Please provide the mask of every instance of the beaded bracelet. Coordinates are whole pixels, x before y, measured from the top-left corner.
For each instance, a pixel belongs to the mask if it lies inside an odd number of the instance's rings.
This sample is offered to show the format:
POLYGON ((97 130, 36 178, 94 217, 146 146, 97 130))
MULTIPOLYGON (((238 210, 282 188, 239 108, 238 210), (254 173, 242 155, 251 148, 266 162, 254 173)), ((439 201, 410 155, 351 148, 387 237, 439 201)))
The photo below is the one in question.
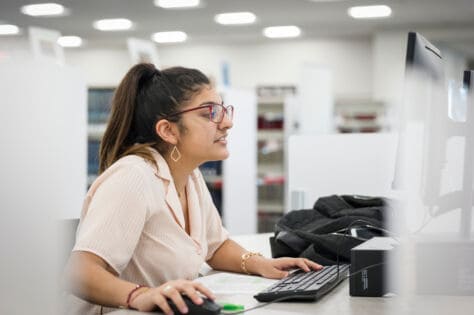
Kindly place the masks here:
POLYGON ((141 288, 147 287, 146 286, 138 284, 128 293, 128 294, 126 302, 126 308, 129 309, 130 309, 130 304, 132 300, 132 296, 135 292, 141 288))
POLYGON ((248 253, 244 253, 241 257, 241 268, 243 271, 245 273, 250 275, 251 273, 247 270, 246 265, 247 260, 251 257, 254 256, 262 256, 262 254, 257 252, 246 252, 248 253))

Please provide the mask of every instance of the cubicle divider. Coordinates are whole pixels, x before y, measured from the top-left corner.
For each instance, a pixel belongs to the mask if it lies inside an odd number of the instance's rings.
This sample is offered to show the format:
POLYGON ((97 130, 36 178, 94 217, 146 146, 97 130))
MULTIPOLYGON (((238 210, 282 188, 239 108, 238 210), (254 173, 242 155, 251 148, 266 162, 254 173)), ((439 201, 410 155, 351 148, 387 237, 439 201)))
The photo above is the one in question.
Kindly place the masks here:
POLYGON ((290 210, 294 209, 311 208, 316 200, 322 196, 337 194, 353 194, 375 196, 391 196, 393 193, 391 185, 394 177, 397 136, 391 133, 375 133, 371 134, 337 134, 315 135, 294 135, 289 137, 288 164, 288 192, 286 209, 290 210))

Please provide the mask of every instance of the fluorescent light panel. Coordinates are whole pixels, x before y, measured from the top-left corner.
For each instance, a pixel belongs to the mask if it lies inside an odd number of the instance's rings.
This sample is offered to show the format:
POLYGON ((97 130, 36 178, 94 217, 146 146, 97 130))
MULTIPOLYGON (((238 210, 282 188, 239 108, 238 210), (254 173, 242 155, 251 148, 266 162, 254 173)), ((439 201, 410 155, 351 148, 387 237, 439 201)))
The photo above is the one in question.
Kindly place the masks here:
POLYGON ((263 30, 264 37, 265 36, 269 38, 286 38, 297 37, 301 35, 301 31, 299 27, 295 26, 271 26, 273 27, 268 27, 263 30))
POLYGON ((195 7, 199 6, 200 2, 199 0, 155 0, 154 2, 155 6, 156 6, 167 9, 182 8, 195 7))
POLYGON ((96 21, 93 23, 93 27, 99 30, 104 31, 114 31, 127 30, 131 28, 133 24, 130 20, 123 18, 116 18, 114 19, 104 19, 96 21))
POLYGON ((80 47, 82 44, 82 39, 78 36, 61 36, 57 41, 58 44, 63 47, 80 47))
POLYGON ((170 31, 166 32, 158 32, 153 34, 152 36, 152 40, 158 43, 175 43, 182 42, 186 41, 187 37, 187 33, 180 31, 170 31))
POLYGON ((66 12, 65 8, 61 5, 56 3, 39 3, 41 4, 37 4, 25 5, 21 7, 21 12, 26 15, 35 16, 53 16, 64 15, 66 12))
POLYGON ((0 35, 14 35, 19 34, 19 30, 18 26, 10 24, 0 24, 0 35))
POLYGON ((348 9, 348 14, 352 17, 357 19, 370 18, 377 18, 388 17, 390 16, 392 11, 390 7, 385 5, 375 5, 371 6, 360 6, 352 7, 348 9))
POLYGON ((226 25, 230 25, 249 24, 253 23, 256 21, 256 17, 254 13, 250 12, 234 12, 230 13, 225 13, 217 14, 215 17, 215 21, 220 24, 226 25))

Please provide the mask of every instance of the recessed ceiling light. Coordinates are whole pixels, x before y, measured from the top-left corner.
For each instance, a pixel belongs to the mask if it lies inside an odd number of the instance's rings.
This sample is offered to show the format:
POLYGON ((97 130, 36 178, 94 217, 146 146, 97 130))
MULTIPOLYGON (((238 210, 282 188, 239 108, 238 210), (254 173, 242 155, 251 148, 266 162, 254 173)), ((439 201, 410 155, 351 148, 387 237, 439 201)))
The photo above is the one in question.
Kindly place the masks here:
POLYGON ((385 5, 375 5, 371 6, 358 6, 352 7, 348 9, 348 14, 352 17, 357 19, 368 18, 377 18, 388 17, 390 16, 392 11, 390 7, 385 5))
POLYGON ((225 13, 217 14, 214 19, 217 23, 225 25, 229 25, 248 24, 254 23, 256 21, 256 17, 254 13, 248 12, 233 12, 231 13, 225 13))
POLYGON ((35 16, 53 16, 64 15, 67 13, 65 8, 61 5, 56 3, 39 3, 41 4, 37 4, 25 5, 21 7, 21 12, 26 15, 35 16))
POLYGON ((60 46, 65 47, 80 47, 82 44, 82 39, 78 36, 62 36, 58 38, 57 42, 60 46))
POLYGON ((263 31, 264 36, 268 37, 269 38, 287 38, 296 37, 300 36, 301 32, 300 28, 296 26, 275 26, 271 27, 266 27, 263 31))
POLYGON ((18 26, 9 24, 0 24, 0 35, 14 35, 19 34, 20 30, 19 30, 18 26))
POLYGON ((187 33, 180 31, 168 31, 166 32, 159 32, 152 34, 152 40, 158 43, 175 43, 182 42, 186 41, 187 37, 187 33))
POLYGON ((156 6, 161 7, 166 9, 183 8, 195 7, 199 6, 200 2, 199 0, 154 0, 155 7, 156 6))
POLYGON ((133 24, 130 20, 123 18, 116 18, 114 19, 106 19, 98 20, 93 23, 93 27, 99 30, 104 31, 114 31, 127 30, 131 28, 133 24))

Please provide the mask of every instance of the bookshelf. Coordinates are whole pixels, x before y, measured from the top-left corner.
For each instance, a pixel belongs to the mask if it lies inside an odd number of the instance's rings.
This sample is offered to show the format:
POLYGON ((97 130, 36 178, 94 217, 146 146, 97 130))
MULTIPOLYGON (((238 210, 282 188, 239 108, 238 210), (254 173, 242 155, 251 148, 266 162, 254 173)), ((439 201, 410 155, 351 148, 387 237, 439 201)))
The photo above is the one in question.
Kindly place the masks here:
POLYGON ((294 95, 296 91, 295 86, 258 86, 257 91, 258 102, 257 117, 257 187, 258 232, 261 233, 274 231, 274 225, 281 217, 285 211, 285 190, 286 180, 285 157, 285 119, 284 115, 285 99, 288 95, 294 95))
POLYGON ((106 127, 106 123, 110 112, 110 108, 113 95, 115 88, 113 87, 90 87, 88 90, 88 110, 87 143, 88 141, 87 150, 87 187, 89 187, 96 178, 99 170, 99 149, 101 140, 106 127))
POLYGON ((390 130, 388 121, 386 117, 386 109, 384 103, 368 99, 341 99, 336 101, 334 110, 335 118, 334 116, 336 129, 340 133, 370 133, 390 130))

